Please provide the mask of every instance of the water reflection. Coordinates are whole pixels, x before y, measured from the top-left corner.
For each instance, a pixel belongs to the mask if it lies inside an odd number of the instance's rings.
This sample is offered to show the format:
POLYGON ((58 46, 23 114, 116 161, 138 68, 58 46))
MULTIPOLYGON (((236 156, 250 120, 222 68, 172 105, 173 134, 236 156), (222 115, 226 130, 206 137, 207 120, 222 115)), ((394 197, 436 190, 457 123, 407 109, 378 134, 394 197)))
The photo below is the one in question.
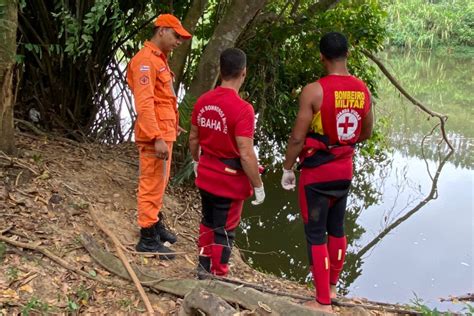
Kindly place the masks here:
MULTIPOLYGON (((296 192, 284 191, 280 186, 280 172, 276 171, 265 176, 264 180, 266 187, 267 197, 263 206, 253 207, 247 202, 241 224, 238 242, 240 248, 244 250, 244 256, 248 262, 258 268, 274 274, 301 282, 307 282, 308 276, 307 257, 304 238, 303 226, 301 222, 296 192), (275 255, 267 255, 272 251, 275 255)), ((362 212, 372 206, 381 202, 382 194, 380 189, 387 175, 387 170, 390 170, 393 159, 388 157, 385 152, 380 152, 376 160, 365 157, 359 157, 355 162, 356 170, 362 171, 355 173, 349 198, 345 224, 349 247, 357 247, 357 242, 366 231, 357 221, 362 212)), ((355 271, 359 270, 355 266, 355 271)))
MULTIPOLYGON (((428 213, 438 211, 430 206, 430 202, 438 198, 438 182, 444 168, 453 155, 452 151, 443 156, 439 147, 435 160, 427 160, 419 161, 416 174, 404 165, 403 156, 397 152, 380 161, 362 158, 355 162, 361 172, 355 176, 346 218, 346 232, 349 244, 346 259, 339 286, 340 293, 344 295, 354 295, 354 283, 368 272, 378 274, 378 282, 385 278, 388 270, 394 277, 406 268, 398 265, 398 258, 394 259, 389 266, 366 267, 366 261, 381 242, 389 236, 398 236, 403 233, 397 230, 423 208, 428 213), (430 181, 423 181, 422 185, 409 177, 421 178, 420 174, 428 174, 430 181), (367 222, 367 218, 371 218, 371 222, 367 222)), ((304 234, 296 198, 296 192, 285 192, 279 186, 280 172, 268 174, 264 180, 267 186, 268 199, 264 205, 257 207, 246 205, 238 242, 239 247, 244 250, 243 255, 251 265, 266 272, 303 283, 308 282, 308 270, 304 234)), ((406 247, 406 243, 400 242, 397 249, 390 249, 383 245, 385 253, 396 252, 406 247)), ((459 252, 472 256, 472 248, 460 246, 459 252)), ((409 233, 414 235, 423 234, 423 227, 409 233)), ((417 278, 415 270, 406 272, 413 278, 417 278)), ((424 246, 435 251, 439 245, 430 245, 424 246)), ((441 291, 445 285, 447 289, 453 284, 442 284, 441 291)), ((460 220, 466 222, 466 218, 461 213, 460 220)), ((375 299, 374 295, 363 294, 362 295, 375 299)), ((444 297, 454 292, 445 292, 444 297)), ((452 232, 452 228, 447 228, 447 232, 452 232)), ((383 296, 379 300, 387 300, 383 296)), ((433 260, 438 260, 435 254, 433 260)))
MULTIPOLYGON (((371 240, 361 247, 352 247, 357 249, 349 250, 346 256, 346 265, 341 275, 340 290, 344 295, 348 294, 348 288, 356 279, 360 275, 362 271, 361 267, 363 263, 364 256, 372 249, 388 234, 398 226, 410 218, 414 214, 420 210, 430 201, 438 197, 438 193, 437 189, 438 185, 438 179, 445 164, 453 154, 452 150, 441 159, 435 172, 432 178, 431 189, 425 198, 421 200, 418 204, 403 215, 392 221, 385 220, 386 227, 371 240)), ((427 173, 431 175, 431 173, 427 164, 427 173)))
MULTIPOLYGON (((474 78, 471 73, 474 66, 474 58, 455 58, 451 56, 441 56, 420 52, 416 53, 408 52, 403 54, 391 52, 380 56, 388 68, 412 95, 436 112, 445 114, 449 117, 446 126, 448 137, 455 149, 454 153, 450 161, 458 167, 473 168, 473 157, 471 153, 472 143, 474 139, 474 129, 471 124, 474 120, 474 78)), ((404 98, 386 78, 382 77, 379 83, 379 90, 377 113, 380 118, 388 118, 388 122, 383 130, 385 135, 390 135, 391 146, 409 157, 416 157, 423 159, 420 149, 420 145, 425 135, 429 134, 438 119, 431 118, 404 98)), ((440 139, 440 135, 436 129, 429 141, 426 142, 426 151, 424 157, 428 159, 434 159, 440 139)))
MULTIPOLYGON (((346 229, 349 245, 345 266, 341 276, 340 289, 344 294, 365 296, 374 299, 408 303, 413 297, 413 292, 426 299, 459 295, 472 291, 473 241, 473 157, 471 149, 474 136, 474 106, 474 94, 465 92, 474 90, 471 70, 474 60, 458 60, 421 55, 390 56, 392 71, 408 90, 434 110, 448 115, 447 132, 456 152, 450 153, 435 128, 436 123, 405 100, 386 82, 381 81, 382 88, 376 110, 379 126, 388 137, 390 150, 379 154, 377 159, 356 158, 355 174, 346 217, 346 229)), ((300 217, 296 192, 287 192, 280 188, 280 169, 265 175, 267 199, 263 205, 256 207, 245 204, 242 227, 246 234, 239 234, 238 245, 245 250, 244 255, 253 266, 264 271, 305 283, 308 273, 303 227, 300 217)), ((440 307, 436 301, 429 306, 440 307)))
MULTIPOLYGON (((439 135, 431 136, 426 139, 425 136, 418 133, 412 135, 408 138, 401 133, 393 133, 390 138, 392 146, 396 147, 402 155, 410 157, 416 157, 420 159, 424 157, 429 160, 436 160, 437 158, 439 145, 441 145, 444 152, 450 150, 448 146, 444 143, 440 143, 439 135), (421 153, 420 144, 425 139, 426 145, 423 147, 424 153, 421 153)), ((452 163, 457 167, 472 169, 474 166, 474 157, 472 154, 472 143, 473 139, 452 132, 448 132, 447 135, 454 149, 450 162, 452 163)))

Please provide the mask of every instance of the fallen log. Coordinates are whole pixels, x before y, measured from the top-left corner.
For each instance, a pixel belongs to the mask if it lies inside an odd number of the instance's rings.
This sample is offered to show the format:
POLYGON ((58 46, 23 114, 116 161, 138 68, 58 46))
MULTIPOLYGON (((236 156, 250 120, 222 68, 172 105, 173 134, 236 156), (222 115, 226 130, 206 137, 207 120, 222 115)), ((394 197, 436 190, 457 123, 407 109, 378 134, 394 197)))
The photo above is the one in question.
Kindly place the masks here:
MULTIPOLYGON (((331 315, 331 314, 309 309, 303 306, 277 296, 266 294, 251 288, 238 286, 215 280, 175 279, 164 279, 154 271, 141 271, 143 268, 138 269, 137 265, 131 265, 141 283, 151 289, 183 297, 195 288, 201 288, 210 293, 217 295, 226 301, 233 304, 237 304, 246 309, 258 312, 261 314, 302 316, 305 315, 331 315)), ((125 279, 130 280, 130 276, 120 260, 110 253, 102 249, 89 234, 83 233, 81 236, 81 241, 84 247, 97 262, 105 269, 125 279)))

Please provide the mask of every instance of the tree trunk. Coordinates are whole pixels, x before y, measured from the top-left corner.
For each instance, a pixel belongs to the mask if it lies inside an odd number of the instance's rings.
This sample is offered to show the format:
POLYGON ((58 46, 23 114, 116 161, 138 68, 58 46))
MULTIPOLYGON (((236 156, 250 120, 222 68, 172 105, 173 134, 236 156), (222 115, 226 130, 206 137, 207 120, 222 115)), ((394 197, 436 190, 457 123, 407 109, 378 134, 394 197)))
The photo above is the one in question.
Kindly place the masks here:
MULTIPOLYGON (((174 52, 170 61, 170 67, 175 75, 175 80, 174 85, 175 91, 178 91, 180 84, 182 80, 187 57, 189 53, 191 46, 192 40, 187 40, 178 48, 174 52)), ((188 30, 192 35, 195 32, 197 23, 199 19, 203 14, 209 0, 194 0, 187 14, 182 23, 186 30, 188 30)))
POLYGON ((228 8, 222 20, 216 28, 214 33, 204 51, 199 62, 197 71, 188 91, 192 96, 197 97, 206 91, 212 89, 216 84, 219 73, 219 57, 222 51, 234 45, 239 36, 248 24, 263 7, 267 0, 256 0, 252 1, 244 0, 233 0, 231 4, 228 8))
POLYGON ((8 0, 0 0, 0 42, 2 45, 0 48, 0 150, 8 154, 14 154, 15 150, 14 137, 13 112, 13 71, 15 63, 16 47, 17 17, 17 5, 16 1, 8 0))

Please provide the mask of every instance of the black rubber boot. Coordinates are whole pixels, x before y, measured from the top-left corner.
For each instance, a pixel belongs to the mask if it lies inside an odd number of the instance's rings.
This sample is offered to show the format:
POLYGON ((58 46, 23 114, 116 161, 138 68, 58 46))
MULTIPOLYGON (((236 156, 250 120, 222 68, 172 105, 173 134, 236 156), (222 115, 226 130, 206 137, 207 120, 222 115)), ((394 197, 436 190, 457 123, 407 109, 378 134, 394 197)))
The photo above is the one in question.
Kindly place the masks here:
POLYGON ((156 230, 154 226, 147 228, 141 228, 140 233, 140 240, 136 246, 136 250, 140 252, 156 252, 163 253, 158 256, 163 260, 171 260, 175 258, 175 255, 170 253, 175 252, 162 244, 159 235, 157 235, 156 230))
POLYGON ((160 239, 162 242, 166 242, 166 241, 172 244, 174 244, 177 240, 177 236, 168 230, 166 228, 163 221, 163 217, 160 212, 158 216, 159 217, 159 221, 154 225, 158 235, 159 235, 160 239))
POLYGON ((211 258, 206 256, 199 256, 199 261, 196 270, 196 274, 198 279, 201 280, 208 279, 212 277, 211 273, 210 275, 211 258))

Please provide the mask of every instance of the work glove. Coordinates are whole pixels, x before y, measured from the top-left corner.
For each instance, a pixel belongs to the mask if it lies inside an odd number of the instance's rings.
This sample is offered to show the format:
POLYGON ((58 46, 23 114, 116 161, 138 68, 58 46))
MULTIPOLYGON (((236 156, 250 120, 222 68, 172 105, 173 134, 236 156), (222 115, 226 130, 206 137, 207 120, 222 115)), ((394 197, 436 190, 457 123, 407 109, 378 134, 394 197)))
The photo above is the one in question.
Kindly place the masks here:
POLYGON ((262 203, 264 203, 263 202, 265 198, 265 193, 263 183, 261 187, 256 187, 254 188, 255 200, 254 199, 251 203, 254 205, 258 205, 262 203))
POLYGON ((195 177, 197 178, 198 174, 198 172, 197 171, 199 162, 194 160, 193 161, 193 169, 195 177))
POLYGON ((296 185, 296 179, 294 171, 290 169, 291 170, 285 170, 287 169, 283 168, 283 175, 281 180, 281 184, 284 189, 287 190, 294 190, 294 189, 296 185))

